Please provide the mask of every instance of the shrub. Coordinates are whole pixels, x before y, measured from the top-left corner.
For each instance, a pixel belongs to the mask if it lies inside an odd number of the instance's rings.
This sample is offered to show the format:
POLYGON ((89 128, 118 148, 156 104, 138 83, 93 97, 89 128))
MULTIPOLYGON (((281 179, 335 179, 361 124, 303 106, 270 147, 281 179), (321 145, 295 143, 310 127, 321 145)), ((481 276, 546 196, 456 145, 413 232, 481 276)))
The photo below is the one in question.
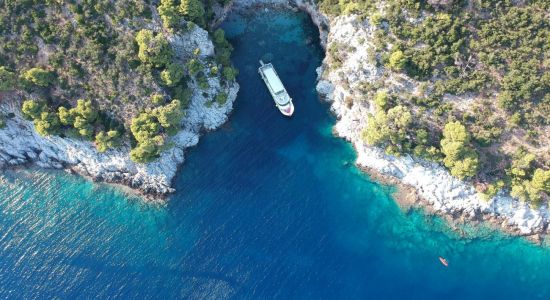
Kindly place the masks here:
POLYGON ((179 7, 179 12, 185 17, 189 20, 196 23, 200 25, 204 25, 204 18, 205 12, 203 4, 200 0, 182 0, 179 7))
POLYGON ((117 130, 111 130, 107 132, 101 131, 96 135, 95 140, 96 147, 99 152, 104 152, 108 150, 109 149, 117 147, 120 145, 120 141, 121 135, 117 130))
POLYGON ((42 87, 46 87, 53 83, 53 79, 54 81, 53 75, 52 73, 46 70, 39 68, 31 68, 23 73, 22 78, 26 81, 31 83, 42 87))
POLYGON ((235 80, 236 76, 238 75, 238 71, 236 68, 230 67, 224 67, 223 70, 223 76, 227 81, 231 81, 235 80))
POLYGON ((173 56, 173 52, 171 47, 165 37, 161 34, 155 34, 150 30, 146 29, 142 29, 137 33, 136 37, 136 41, 138 45, 138 58, 144 63, 151 64, 156 67, 161 67, 166 65, 171 61, 173 56))
POLYGON ((0 91, 6 91, 14 89, 16 86, 16 78, 15 73, 14 73, 10 71, 6 68, 2 66, 0 66, 0 91))
POLYGON ((462 179, 476 175, 479 167, 478 155, 470 145, 470 136, 465 127, 459 122, 450 122, 445 125, 443 132, 444 137, 441 141, 441 148, 445 157, 443 161, 445 166, 450 169, 452 175, 460 179, 462 179))
POLYGON ((201 63, 198 59, 194 58, 192 58, 187 62, 186 66, 190 75, 193 76, 197 75, 202 69, 203 67, 201 63))
POLYGON ((54 135, 59 133, 60 125, 59 120, 56 114, 54 113, 44 111, 41 113, 39 118, 34 119, 34 125, 37 132, 42 136, 54 135))
POLYGON ((43 110, 44 106, 44 104, 31 99, 29 100, 25 100, 23 103, 22 108, 22 112, 24 117, 29 120, 34 120, 39 118, 43 110))
POLYGON ((152 94, 150 100, 151 98, 151 103, 156 106, 163 104, 165 100, 164 101, 164 96, 161 94, 152 94))
POLYGON ((391 53, 389 60, 389 67, 394 70, 399 71, 403 70, 407 62, 407 59, 402 50, 397 50, 391 53))
POLYGON ((227 102, 228 96, 226 92, 221 92, 217 94, 215 100, 216 98, 216 102, 220 105, 224 105, 227 102))
POLYGON ((166 69, 161 72, 160 75, 163 84, 169 87, 173 87, 177 85, 183 77, 184 75, 184 70, 182 65, 177 63, 169 63, 166 68, 166 69))

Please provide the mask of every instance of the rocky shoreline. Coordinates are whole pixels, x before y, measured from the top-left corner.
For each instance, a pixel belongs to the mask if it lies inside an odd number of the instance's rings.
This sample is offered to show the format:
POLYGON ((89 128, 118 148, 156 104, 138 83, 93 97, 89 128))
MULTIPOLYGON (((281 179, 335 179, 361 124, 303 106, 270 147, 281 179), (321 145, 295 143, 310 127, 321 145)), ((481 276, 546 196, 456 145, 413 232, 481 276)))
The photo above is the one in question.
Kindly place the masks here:
POLYGON ((383 76, 387 76, 386 82, 389 88, 397 92, 401 89, 414 90, 418 85, 411 79, 386 73, 381 67, 377 67, 369 57, 369 48, 374 47, 368 42, 375 32, 366 20, 360 20, 355 16, 344 16, 331 19, 327 45, 338 43, 355 50, 349 52, 343 60, 341 67, 331 69, 329 58, 325 58, 323 65, 318 71, 319 79, 317 89, 320 95, 331 103, 331 111, 339 118, 333 130, 336 135, 347 140, 353 144, 358 156, 356 163, 360 168, 386 182, 397 185, 405 196, 397 199, 409 198, 403 204, 423 207, 452 221, 471 222, 486 221, 499 227, 510 234, 530 237, 537 242, 548 233, 549 213, 546 205, 537 209, 532 208, 503 192, 489 200, 483 200, 476 191, 471 183, 458 180, 440 165, 407 155, 400 157, 386 155, 381 149, 369 146, 364 143, 361 134, 367 123, 367 114, 373 110, 369 101, 354 101, 350 103, 349 99, 356 99, 360 96, 353 93, 360 83, 365 81, 372 82, 383 76))
MULTIPOLYGON (((316 89, 322 97, 331 103, 331 111, 339 118, 333 130, 336 135, 351 142, 357 152, 357 166, 379 180, 398 186, 401 192, 396 198, 403 207, 420 206, 451 221, 470 222, 486 221, 512 234, 526 236, 538 241, 547 234, 550 217, 547 205, 536 210, 503 193, 487 201, 481 198, 470 183, 457 180, 439 165, 409 156, 396 157, 387 155, 381 150, 364 144, 360 135, 367 122, 367 113, 373 110, 369 101, 354 101, 351 105, 347 99, 355 97, 354 88, 362 81, 376 81, 385 71, 373 64, 368 54, 373 31, 366 20, 361 20, 354 16, 344 16, 331 19, 319 12, 317 6, 307 0, 235 0, 222 10, 216 22, 221 22, 231 9, 272 6, 294 7, 306 11, 319 28, 322 46, 326 49, 331 43, 342 43, 355 50, 348 52, 340 67, 331 69, 330 62, 327 56, 319 70, 319 81, 316 89)), ((195 85, 194 94, 181 131, 169 140, 174 146, 163 153, 157 161, 147 164, 135 164, 129 159, 127 146, 100 154, 90 142, 65 139, 58 137, 41 137, 35 132, 32 124, 22 118, 15 100, 3 97, 0 110, 6 114, 10 113, 15 116, 7 121, 7 128, 0 130, 0 168, 32 163, 44 168, 69 169, 94 180, 123 184, 141 192, 151 199, 160 199, 173 191, 171 184, 179 165, 184 162, 184 150, 197 144, 202 132, 215 129, 227 121, 239 88, 237 83, 221 88, 219 79, 214 78, 210 83, 213 93, 226 87, 229 97, 224 105, 207 105, 207 100, 195 85)), ((386 78, 397 92, 400 88, 415 88, 415 82, 407 78, 393 78, 386 78)), ((197 38, 207 54, 214 50, 205 30, 198 29, 197 38)))
MULTIPOLYGON (((200 89, 197 82, 192 82, 191 87, 194 92, 182 124, 182 130, 167 140, 172 147, 164 151, 155 162, 144 164, 137 164, 130 160, 129 154, 130 148, 129 144, 99 154, 92 142, 52 136, 43 137, 37 134, 32 123, 21 116, 20 106, 22 95, 16 94, 1 94, 0 112, 13 117, 8 118, 6 127, 0 130, 0 169, 11 168, 28 164, 34 164, 43 168, 66 169, 97 181, 125 185, 137 191, 150 201, 163 202, 166 196, 174 191, 172 181, 176 174, 178 167, 184 162, 185 150, 196 145, 202 132, 216 129, 226 122, 231 111, 240 86, 235 81, 223 86, 219 75, 208 79, 210 88, 206 91, 200 89), (229 95, 223 106, 212 102, 213 97, 223 90, 229 95)), ((200 48, 202 57, 206 58, 213 55, 214 47, 205 30, 197 27, 193 31, 180 35, 173 36, 170 41, 176 53, 186 51, 185 47, 200 48)))
MULTIPOLYGON (((344 16, 330 18, 321 13, 315 4, 306 0, 234 0, 233 5, 239 9, 254 7, 258 9, 268 6, 295 8, 305 11, 319 29, 321 45, 326 50, 331 43, 341 44, 355 50, 348 53, 340 68, 332 68, 328 56, 318 70, 319 75, 317 89, 320 97, 331 103, 331 110, 337 118, 334 134, 352 143, 358 155, 356 165, 378 181, 396 186, 399 191, 394 195, 401 208, 421 207, 426 212, 444 217, 451 224, 480 222, 505 231, 510 234, 524 236, 533 241, 540 243, 548 233, 550 218, 547 206, 534 209, 503 192, 489 200, 483 200, 471 183, 461 181, 451 176, 449 172, 440 165, 409 156, 397 157, 387 155, 380 149, 366 145, 361 138, 361 133, 367 123, 367 114, 373 110, 368 101, 354 101, 352 107, 347 99, 355 97, 353 89, 363 81, 373 82, 386 75, 383 69, 375 65, 369 55, 369 48, 373 47, 368 40, 373 38, 374 30, 366 20, 361 20, 356 16, 344 16)), ((417 88, 418 83, 408 78, 391 74, 386 80, 396 90, 417 88)))

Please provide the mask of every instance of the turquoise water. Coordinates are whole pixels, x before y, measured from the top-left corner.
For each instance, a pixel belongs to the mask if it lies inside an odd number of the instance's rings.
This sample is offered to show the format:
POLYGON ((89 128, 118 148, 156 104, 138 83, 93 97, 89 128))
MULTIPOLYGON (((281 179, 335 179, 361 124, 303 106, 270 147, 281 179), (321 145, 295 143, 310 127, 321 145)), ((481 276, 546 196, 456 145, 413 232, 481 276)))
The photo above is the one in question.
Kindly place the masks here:
POLYGON ((315 93, 315 69, 322 60, 316 30, 304 14, 274 11, 245 16, 234 14, 222 25, 235 48, 234 62, 241 71, 239 78, 241 89, 231 121, 222 128, 203 137, 199 145, 188 153, 188 158, 176 180, 177 192, 164 207, 153 207, 120 190, 60 172, 29 171, 5 172, 0 185, 0 297, 13 299, 114 297, 135 298, 293 299, 438 298, 550 298, 550 252, 521 240, 478 228, 462 228, 469 236, 464 238, 449 230, 441 219, 426 216, 419 211, 403 213, 391 198, 391 188, 372 182, 354 167, 355 154, 349 144, 332 136, 331 129, 335 121, 315 93), (259 58, 272 60, 297 106, 293 119, 281 118, 256 71, 259 58), (438 261, 438 255, 448 257, 450 268, 444 268, 438 261))

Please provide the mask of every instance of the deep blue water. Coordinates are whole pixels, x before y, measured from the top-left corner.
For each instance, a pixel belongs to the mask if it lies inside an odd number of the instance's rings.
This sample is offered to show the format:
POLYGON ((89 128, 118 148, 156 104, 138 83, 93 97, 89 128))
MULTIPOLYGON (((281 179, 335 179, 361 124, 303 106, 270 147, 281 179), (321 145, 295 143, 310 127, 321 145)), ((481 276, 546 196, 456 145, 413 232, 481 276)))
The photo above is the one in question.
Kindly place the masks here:
POLYGON ((438 299, 546 298, 550 297, 550 252, 521 240, 478 228, 463 228, 470 236, 462 239, 439 219, 426 216, 419 211, 402 212, 391 198, 392 189, 372 182, 354 167, 355 154, 349 144, 332 136, 331 128, 335 122, 326 104, 319 101, 315 92, 315 70, 323 56, 316 37, 318 33, 304 14, 291 12, 262 12, 246 16, 234 14, 222 25, 235 48, 233 60, 241 72, 238 79, 242 87, 231 120, 222 129, 204 136, 198 146, 190 151, 176 182, 177 192, 165 207, 152 207, 120 190, 60 172, 27 171, 5 172, 0 187, 0 297, 12 299, 118 297, 142 299, 146 298, 323 299, 407 298, 438 299), (285 119, 278 113, 256 71, 259 58, 272 61, 295 102, 296 111, 293 119, 285 119), (438 255, 447 257, 451 266, 445 269, 438 261, 438 255))

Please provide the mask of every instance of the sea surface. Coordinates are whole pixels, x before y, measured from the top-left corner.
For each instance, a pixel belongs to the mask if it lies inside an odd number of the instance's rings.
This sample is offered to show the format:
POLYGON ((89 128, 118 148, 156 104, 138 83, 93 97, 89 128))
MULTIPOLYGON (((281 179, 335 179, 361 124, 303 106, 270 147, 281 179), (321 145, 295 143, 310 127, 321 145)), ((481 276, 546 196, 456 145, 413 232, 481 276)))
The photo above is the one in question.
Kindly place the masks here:
POLYGON ((230 121, 221 129, 204 136, 197 147, 190 150, 176 181, 177 192, 164 207, 151 206, 122 190, 61 172, 50 172, 33 169, 6 172, 0 178, 0 298, 13 299, 51 298, 218 299, 494 299, 550 299, 550 251, 488 229, 464 227, 458 232, 449 230, 444 221, 417 211, 403 212, 392 199, 393 188, 372 181, 354 166, 355 154, 349 143, 332 136, 331 130, 335 122, 327 104, 320 101, 315 91, 316 70, 323 57, 316 29, 305 14, 288 11, 260 10, 243 15, 234 12, 222 26, 235 47, 233 61, 240 70, 241 89, 230 121), (296 110, 293 119, 283 118, 278 112, 257 72, 259 58, 273 63, 295 102, 296 110), (437 256, 447 257, 449 268, 442 267, 437 256))

